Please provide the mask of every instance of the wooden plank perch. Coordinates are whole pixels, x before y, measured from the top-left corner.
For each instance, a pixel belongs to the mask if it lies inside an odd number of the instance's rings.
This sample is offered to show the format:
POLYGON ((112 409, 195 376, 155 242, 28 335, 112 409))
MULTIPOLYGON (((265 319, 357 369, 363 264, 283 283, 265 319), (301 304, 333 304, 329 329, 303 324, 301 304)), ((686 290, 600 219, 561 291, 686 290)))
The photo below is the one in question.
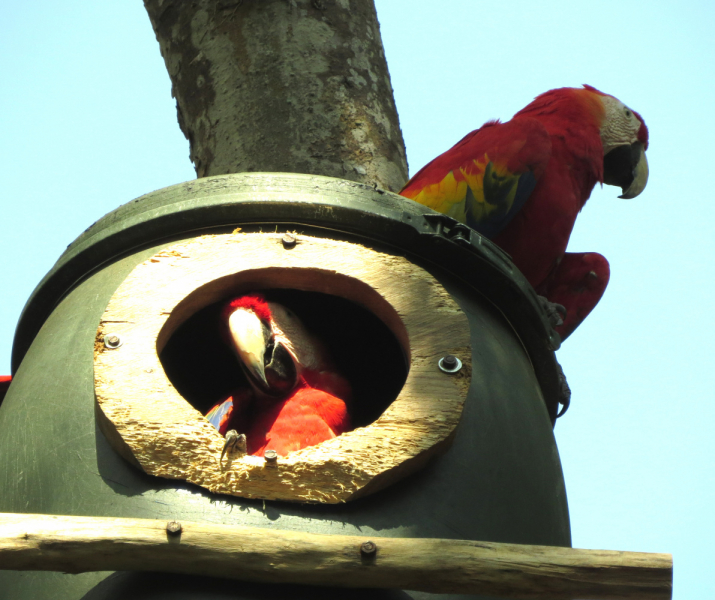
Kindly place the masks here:
POLYGON ((442 539, 367 537, 307 533, 188 522, 181 523, 152 520, 0 513, 0 569, 60 571, 70 573, 112 570, 176 572, 262 582, 350 587, 393 588, 439 593, 485 594, 510 598, 589 599, 639 599, 666 600, 672 597, 672 555, 662 554, 593 550, 442 539))

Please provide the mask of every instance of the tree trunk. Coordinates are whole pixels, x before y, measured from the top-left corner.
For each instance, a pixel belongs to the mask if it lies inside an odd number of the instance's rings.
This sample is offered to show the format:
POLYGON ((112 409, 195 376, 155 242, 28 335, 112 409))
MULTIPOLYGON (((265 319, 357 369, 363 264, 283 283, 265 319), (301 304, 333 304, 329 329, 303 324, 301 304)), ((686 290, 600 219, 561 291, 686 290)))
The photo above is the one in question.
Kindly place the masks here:
POLYGON ((176 98, 179 123, 190 144, 190 154, 198 177, 249 171, 277 171, 316 174, 345 178, 397 192, 408 178, 405 152, 373 1, 363 0, 200 0, 188 2, 178 0, 144 0, 172 82, 172 94, 176 98))

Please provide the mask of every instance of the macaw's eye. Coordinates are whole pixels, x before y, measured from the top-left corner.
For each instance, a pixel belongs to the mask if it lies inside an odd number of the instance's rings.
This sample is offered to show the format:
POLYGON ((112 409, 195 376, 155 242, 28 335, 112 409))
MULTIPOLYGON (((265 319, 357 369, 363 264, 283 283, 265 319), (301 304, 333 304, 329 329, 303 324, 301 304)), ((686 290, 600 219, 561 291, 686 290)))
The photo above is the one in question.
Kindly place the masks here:
POLYGON ((625 110, 625 115, 628 117, 630 117, 632 113, 631 112, 627 107, 625 110))

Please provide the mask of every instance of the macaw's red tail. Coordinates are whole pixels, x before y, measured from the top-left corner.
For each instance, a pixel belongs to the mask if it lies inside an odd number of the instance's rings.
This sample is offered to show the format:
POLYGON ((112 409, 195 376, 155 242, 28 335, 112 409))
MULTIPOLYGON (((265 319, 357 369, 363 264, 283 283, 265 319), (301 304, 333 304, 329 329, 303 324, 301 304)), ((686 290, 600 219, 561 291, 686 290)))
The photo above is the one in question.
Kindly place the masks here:
POLYGON ((3 401, 4 397, 8 390, 12 380, 12 376, 7 375, 3 376, 0 376, 0 403, 3 401))
POLYGON ((608 262, 603 256, 597 253, 566 253, 556 269, 550 275, 545 282, 538 286, 537 293, 543 295, 551 302, 563 305, 566 310, 566 316, 562 325, 555 328, 561 337, 562 341, 570 335, 588 315, 600 300, 607 286, 610 275, 610 270, 608 262))

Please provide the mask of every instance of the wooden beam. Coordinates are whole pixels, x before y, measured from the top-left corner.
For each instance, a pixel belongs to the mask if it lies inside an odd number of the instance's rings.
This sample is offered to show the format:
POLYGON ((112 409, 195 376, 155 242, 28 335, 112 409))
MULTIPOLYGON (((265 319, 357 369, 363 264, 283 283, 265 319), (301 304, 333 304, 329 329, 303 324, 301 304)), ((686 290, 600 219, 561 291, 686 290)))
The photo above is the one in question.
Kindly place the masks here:
POLYGON ((668 600, 672 595, 672 555, 662 554, 593 550, 442 539, 369 537, 328 535, 188 522, 178 523, 154 520, 0 513, 0 569, 58 571, 69 573, 114 570, 174 572, 264 582, 350 587, 393 588, 439 593, 485 594, 510 598, 668 600), (373 541, 377 549, 371 554, 367 541, 373 541))

